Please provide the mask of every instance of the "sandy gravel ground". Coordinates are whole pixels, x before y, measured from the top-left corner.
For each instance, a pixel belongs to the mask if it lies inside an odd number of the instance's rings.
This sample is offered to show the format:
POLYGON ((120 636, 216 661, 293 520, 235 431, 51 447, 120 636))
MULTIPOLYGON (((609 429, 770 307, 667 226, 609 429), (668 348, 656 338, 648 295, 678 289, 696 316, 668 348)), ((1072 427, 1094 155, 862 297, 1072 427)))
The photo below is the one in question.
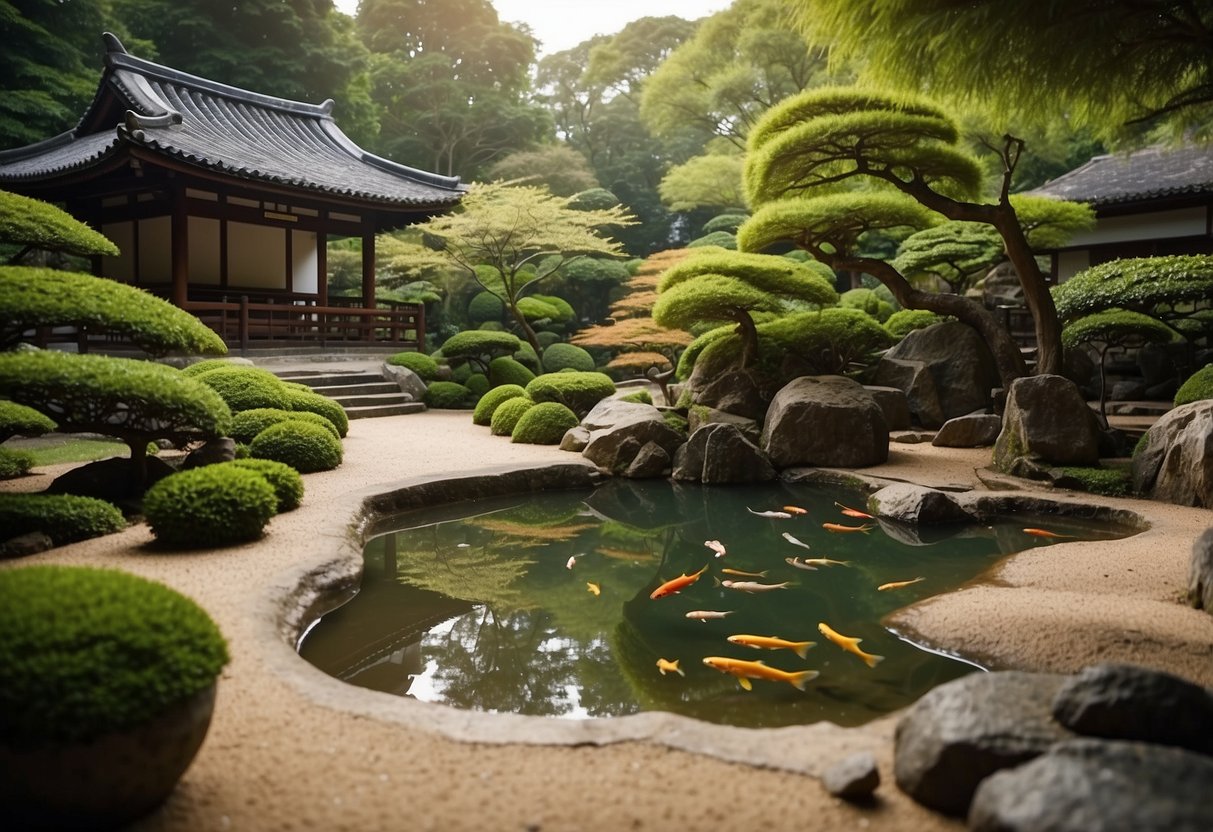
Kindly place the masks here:
MULTIPOLYGON (((341 468, 307 476, 303 507, 274 519, 265 538, 257 543, 214 552, 167 554, 150 549, 146 525, 3 565, 6 569, 47 562, 117 567, 164 582, 199 601, 229 638, 233 659, 222 676, 214 721, 200 753, 169 801, 136 828, 143 830, 714 830, 736 825, 767 830, 844 829, 935 830, 961 827, 908 801, 891 783, 893 716, 855 730, 823 725, 763 732, 707 727, 657 715, 626 718, 615 732, 571 730, 576 746, 530 719, 486 719, 344 685, 320 674, 294 655, 280 631, 281 602, 301 573, 330 563, 357 547, 349 525, 363 496, 414 478, 502 465, 521 466, 576 461, 579 457, 550 448, 514 445, 470 424, 468 413, 433 412, 352 422, 341 468), (812 775, 853 750, 873 750, 881 762, 883 783, 873 804, 856 808, 828 796, 812 775)), ((1005 667, 1069 671, 1101 659, 1121 659, 1171 670, 1213 686, 1213 617, 1180 604, 1192 540, 1212 521, 1208 511, 1112 500, 1145 516, 1152 529, 1125 542, 1060 544, 1009 558, 973 585, 899 613, 891 623, 931 643, 1005 667)), ((933 484, 982 486, 977 472, 988 463, 989 450, 962 451, 895 445, 888 464, 864 473, 933 484)), ((40 491, 57 471, 45 470, 0 488, 40 491)))

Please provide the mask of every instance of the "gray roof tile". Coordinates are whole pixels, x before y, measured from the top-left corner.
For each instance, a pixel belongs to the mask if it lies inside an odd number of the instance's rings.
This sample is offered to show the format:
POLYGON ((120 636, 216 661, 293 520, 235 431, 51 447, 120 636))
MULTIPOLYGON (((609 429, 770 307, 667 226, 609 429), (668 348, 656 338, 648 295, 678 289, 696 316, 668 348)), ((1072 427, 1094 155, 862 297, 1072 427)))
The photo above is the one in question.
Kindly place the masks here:
POLYGON ((1035 189, 1032 193, 1101 206, 1151 200, 1184 195, 1213 193, 1213 145, 1179 147, 1151 147, 1128 154, 1112 154, 1095 157, 1085 164, 1035 189))

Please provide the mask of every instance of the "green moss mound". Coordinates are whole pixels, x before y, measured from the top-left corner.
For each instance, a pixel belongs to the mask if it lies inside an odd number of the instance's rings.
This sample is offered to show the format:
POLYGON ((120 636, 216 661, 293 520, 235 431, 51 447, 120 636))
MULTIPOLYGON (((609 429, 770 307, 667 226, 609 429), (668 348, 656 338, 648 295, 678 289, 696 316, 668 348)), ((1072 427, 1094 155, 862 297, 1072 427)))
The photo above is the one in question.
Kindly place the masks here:
POLYGON ((224 367, 216 367, 193 376, 199 381, 217 392, 233 413, 256 408, 267 408, 288 409, 287 404, 288 391, 280 379, 267 371, 253 367, 231 365, 224 367))
POLYGON ((313 391, 309 387, 301 389, 287 388, 286 409, 299 413, 313 413, 324 417, 336 428, 338 437, 343 438, 348 434, 349 420, 344 408, 337 402, 313 391))
POLYGON ((430 356, 421 353, 408 351, 395 354, 389 357, 386 363, 396 366, 400 366, 410 370, 424 381, 428 382, 437 378, 438 370, 438 362, 430 356))
POLYGON ((546 372, 551 373, 557 372, 567 369, 572 369, 589 373, 595 369, 594 359, 588 351, 575 345, 564 343, 555 343, 545 349, 542 358, 542 363, 546 372))
POLYGON ((436 381, 430 384, 427 388, 423 400, 427 407, 434 409, 447 409, 464 410, 472 408, 474 396, 468 388, 457 382, 436 381))
POLYGON ((1113 497, 1129 497, 1132 492, 1132 481, 1131 472, 1123 469, 1088 467, 1063 467, 1062 478, 1057 484, 1067 488, 1074 488, 1088 493, 1113 497))
POLYGON ((0 493, 0 526, 6 539, 34 532, 43 532, 58 546, 117 532, 126 527, 127 523, 120 510, 112 504, 96 498, 65 494, 19 493, 0 493))
POLYGON ((16 746, 34 746, 49 742, 79 742, 138 726, 211 686, 229 659, 225 639, 207 613, 193 601, 166 586, 118 570, 40 565, 0 571, 0 660, 4 682, 0 687, 0 741, 16 746))
POLYGON ((286 464, 303 474, 334 469, 342 463, 343 452, 342 443, 321 426, 295 421, 287 421, 266 427, 249 445, 251 458, 274 460, 286 464))
POLYGON ((34 437, 53 431, 57 426, 55 422, 45 415, 31 407, 0 399, 0 443, 14 436, 34 437))
POLYGON ((580 417, 584 416, 599 401, 615 393, 615 384, 607 375, 597 372, 571 371, 541 375, 527 385, 526 390, 531 399, 536 402, 556 402, 564 405, 580 417))
POLYGON ((495 410, 490 421, 490 433, 495 436, 511 436, 518 422, 527 411, 536 405, 529 397, 524 396, 509 399, 499 405, 495 410))
POLYGON ((22 476, 30 471, 34 466, 36 461, 34 455, 26 451, 0 447, 0 480, 11 479, 22 476))
POLYGON ((524 386, 535 378, 535 374, 523 364, 510 357, 503 356, 492 360, 489 365, 489 379, 492 386, 497 387, 511 384, 524 386))
POLYGON ((559 333, 545 330, 535 333, 536 340, 542 351, 557 343, 561 343, 561 337, 559 333))
POLYGON ((559 444, 567 431, 581 422, 577 415, 564 405, 553 402, 544 402, 536 405, 523 413, 511 433, 511 442, 525 444, 550 445, 559 444))
POLYGON ((276 511, 280 513, 293 510, 300 505, 304 492, 304 486, 301 474, 295 469, 284 463, 268 459, 245 458, 219 464, 233 466, 252 471, 262 476, 273 489, 277 500, 276 511))
POLYGON ((621 401, 653 405, 651 393, 646 389, 641 389, 621 397, 621 401))
POLYGON ((491 426, 492 417, 499 406, 503 403, 513 398, 526 396, 525 388, 514 383, 493 388, 481 397, 473 412, 473 424, 481 426, 491 426))
POLYGON ((159 542, 175 548, 200 548, 232 545, 257 539, 277 510, 278 500, 273 488, 261 474, 226 464, 217 464, 178 472, 159 481, 145 493, 143 506, 145 515, 153 533, 159 542))
POLYGON ((181 369, 182 373, 191 377, 195 377, 215 369, 249 366, 236 363, 230 360, 219 358, 207 359, 190 364, 181 369))
POLYGON ((1208 365, 1194 373, 1183 383, 1177 391, 1174 400, 1174 405, 1178 406, 1204 400, 1213 399, 1213 365, 1208 365))
POLYGON ((900 340, 914 330, 923 329, 937 323, 943 322, 946 318, 928 310, 914 309, 902 309, 893 313, 884 321, 883 326, 892 338, 900 340))
POLYGON ((539 357, 529 343, 523 343, 520 347, 513 355, 513 359, 524 365, 528 369, 537 375, 541 369, 539 357))
POLYGON ((291 420, 301 421, 319 425, 332 433, 334 438, 340 438, 337 428, 330 420, 318 414, 305 411, 291 411, 274 408, 259 408, 235 414, 229 436, 238 443, 248 445, 262 431, 272 425, 291 420))

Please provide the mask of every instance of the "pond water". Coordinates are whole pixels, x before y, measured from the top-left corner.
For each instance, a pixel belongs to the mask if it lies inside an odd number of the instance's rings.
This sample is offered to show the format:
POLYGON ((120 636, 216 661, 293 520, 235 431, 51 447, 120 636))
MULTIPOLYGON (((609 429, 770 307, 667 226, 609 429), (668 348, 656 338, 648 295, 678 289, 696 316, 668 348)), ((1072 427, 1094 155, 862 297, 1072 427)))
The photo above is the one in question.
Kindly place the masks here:
POLYGON ((1003 554, 1060 541, 1023 532, 1035 527, 1084 539, 1120 537, 1124 532, 1068 519, 1018 516, 980 525, 939 527, 917 533, 903 526, 845 516, 838 506, 864 506, 862 494, 836 488, 778 483, 740 487, 702 487, 658 481, 614 480, 592 491, 551 492, 463 502, 392 517, 390 531, 367 541, 362 586, 350 601, 314 622, 299 641, 300 655, 327 673, 355 685, 467 709, 572 718, 611 717, 653 710, 671 711, 714 723, 760 727, 818 722, 857 725, 902 707, 941 683, 980 668, 911 643, 882 626, 882 618, 898 608, 965 583, 1003 554), (705 656, 757 662, 788 673, 813 671, 799 683, 755 678, 747 691, 739 678, 704 664, 705 656), (814 645, 762 650, 727 640, 732 635, 771 637, 814 645), (842 636, 862 639, 859 649, 884 659, 867 661, 830 640, 818 629, 821 622, 842 636), (649 597, 666 580, 702 571, 701 577, 675 594, 649 597), (804 570, 788 558, 841 560, 804 570), (774 589, 728 587, 724 580, 786 586, 774 589), (868 531, 829 531, 823 524, 869 526, 868 531), (764 517, 752 512, 789 512, 785 506, 806 510, 788 517, 764 517), (678 671, 661 672, 657 660, 678 661, 678 671), (720 618, 687 618, 698 611, 729 614, 720 618), (718 557, 704 542, 719 541, 727 553, 718 557))

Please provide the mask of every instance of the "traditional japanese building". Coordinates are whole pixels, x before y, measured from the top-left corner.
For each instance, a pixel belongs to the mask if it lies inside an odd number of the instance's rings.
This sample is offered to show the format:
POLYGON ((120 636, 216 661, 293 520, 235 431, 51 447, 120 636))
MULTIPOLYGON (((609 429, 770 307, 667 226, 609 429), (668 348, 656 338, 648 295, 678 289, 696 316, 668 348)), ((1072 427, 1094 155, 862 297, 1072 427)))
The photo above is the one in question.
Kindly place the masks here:
POLYGON ((333 119, 331 99, 319 105, 290 101, 221 84, 132 56, 113 35, 106 34, 105 68, 94 100, 73 130, 34 145, 0 152, 0 188, 62 205, 115 242, 122 254, 95 259, 94 273, 149 290, 198 315, 234 346, 290 344, 373 343, 395 346, 417 345, 424 340, 423 309, 413 305, 383 306, 375 301, 375 234, 426 219, 456 206, 464 190, 458 179, 418 170, 365 152, 346 136, 333 119), (362 242, 362 295, 355 299, 329 297, 325 246, 330 236, 359 237, 362 242))

